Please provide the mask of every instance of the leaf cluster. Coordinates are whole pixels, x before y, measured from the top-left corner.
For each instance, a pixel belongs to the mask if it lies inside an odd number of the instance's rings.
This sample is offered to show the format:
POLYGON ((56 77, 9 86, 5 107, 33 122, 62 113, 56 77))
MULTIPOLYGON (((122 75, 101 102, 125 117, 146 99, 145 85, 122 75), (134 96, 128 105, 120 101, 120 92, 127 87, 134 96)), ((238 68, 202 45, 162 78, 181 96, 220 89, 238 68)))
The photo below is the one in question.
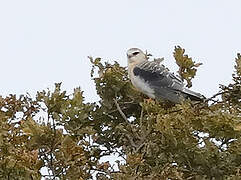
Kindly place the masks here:
POLYGON ((236 63, 234 67, 235 67, 235 73, 231 76, 233 76, 233 79, 234 83, 231 83, 227 86, 221 85, 222 93, 223 94, 222 97, 224 102, 226 102, 226 105, 230 107, 236 106, 237 111, 241 112, 241 76, 241 56, 238 52, 237 57, 235 60, 236 63))
POLYGON ((191 88, 190 87, 192 86, 192 82, 191 81, 195 76, 197 71, 197 67, 198 67, 203 64, 201 63, 196 63, 191 59, 193 58, 187 57, 189 56, 183 53, 185 53, 185 49, 184 49, 179 46, 177 46, 176 48, 175 46, 174 52, 173 54, 176 61, 176 63, 179 67, 179 68, 178 72, 182 80, 185 80, 187 83, 187 87, 191 88))

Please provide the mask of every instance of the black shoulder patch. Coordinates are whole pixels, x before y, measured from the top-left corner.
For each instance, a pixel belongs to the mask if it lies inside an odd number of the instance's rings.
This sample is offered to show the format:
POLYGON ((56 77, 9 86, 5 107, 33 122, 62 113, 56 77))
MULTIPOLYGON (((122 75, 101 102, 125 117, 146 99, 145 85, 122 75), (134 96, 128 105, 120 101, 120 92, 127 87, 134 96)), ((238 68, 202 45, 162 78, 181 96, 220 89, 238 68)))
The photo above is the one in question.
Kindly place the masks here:
POLYGON ((134 75, 137 76, 138 76, 146 81, 151 81, 160 80, 164 77, 162 75, 156 72, 152 72, 150 71, 144 70, 138 67, 135 67, 133 70, 134 75))

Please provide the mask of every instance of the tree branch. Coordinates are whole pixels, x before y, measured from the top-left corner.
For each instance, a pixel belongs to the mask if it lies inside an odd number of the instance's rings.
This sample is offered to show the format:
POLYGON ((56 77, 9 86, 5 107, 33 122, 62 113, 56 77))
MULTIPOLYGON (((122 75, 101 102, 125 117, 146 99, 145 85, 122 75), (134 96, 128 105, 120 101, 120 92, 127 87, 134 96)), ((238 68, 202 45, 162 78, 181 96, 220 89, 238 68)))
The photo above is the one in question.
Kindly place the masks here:
POLYGON ((220 95, 227 93, 228 92, 222 91, 224 92, 219 92, 215 94, 211 97, 204 100, 204 102, 208 102, 209 101, 214 99, 212 98, 215 98, 220 95))
POLYGON ((116 99, 114 97, 113 100, 115 104, 117 109, 124 120, 129 123, 126 116, 121 109, 116 99))

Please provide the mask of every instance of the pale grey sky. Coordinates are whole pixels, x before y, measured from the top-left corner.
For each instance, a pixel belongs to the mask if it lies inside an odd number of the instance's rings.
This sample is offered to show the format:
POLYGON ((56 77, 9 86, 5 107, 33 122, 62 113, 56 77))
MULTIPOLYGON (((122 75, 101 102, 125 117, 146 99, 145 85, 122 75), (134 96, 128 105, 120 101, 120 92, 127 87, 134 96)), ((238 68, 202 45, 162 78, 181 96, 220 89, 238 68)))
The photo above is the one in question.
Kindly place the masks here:
POLYGON ((119 1, 107 0, 92 0, 86 1, 78 0, 0 0, 0 60, 1 64, 0 77, 0 95, 6 95, 10 93, 23 94, 27 92, 33 95, 39 90, 53 87, 55 82, 63 82, 63 89, 70 91, 79 85, 85 92, 86 100, 96 100, 95 88, 90 79, 90 64, 86 56, 101 57, 109 61, 116 60, 122 65, 126 67, 126 50, 131 47, 138 47, 151 53, 156 57, 164 57, 166 65, 173 71, 177 71, 172 54, 175 45, 179 45, 185 48, 187 53, 197 61, 205 64, 200 67, 192 89, 200 92, 209 97, 218 91, 218 84, 228 84, 231 80, 231 74, 233 70, 234 60, 237 52, 241 52, 241 1, 237 0, 181 0, 148 0, 123 0, 119 1))

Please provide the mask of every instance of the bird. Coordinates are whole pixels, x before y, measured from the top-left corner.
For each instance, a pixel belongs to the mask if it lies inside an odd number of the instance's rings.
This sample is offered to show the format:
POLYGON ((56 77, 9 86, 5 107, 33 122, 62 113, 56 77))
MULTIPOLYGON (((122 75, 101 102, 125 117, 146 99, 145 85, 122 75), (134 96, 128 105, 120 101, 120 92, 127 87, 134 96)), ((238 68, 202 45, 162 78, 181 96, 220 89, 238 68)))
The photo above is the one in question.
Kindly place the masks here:
POLYGON ((199 93, 190 90, 186 88, 184 83, 179 76, 177 76, 173 73, 168 70, 164 65, 159 62, 155 61, 148 61, 147 55, 143 51, 138 48, 131 48, 127 51, 128 67, 128 75, 130 79, 132 84, 136 89, 149 97, 149 98, 154 99, 168 101, 175 104, 180 104, 183 100, 188 99, 192 101, 202 101, 206 98, 199 93))

